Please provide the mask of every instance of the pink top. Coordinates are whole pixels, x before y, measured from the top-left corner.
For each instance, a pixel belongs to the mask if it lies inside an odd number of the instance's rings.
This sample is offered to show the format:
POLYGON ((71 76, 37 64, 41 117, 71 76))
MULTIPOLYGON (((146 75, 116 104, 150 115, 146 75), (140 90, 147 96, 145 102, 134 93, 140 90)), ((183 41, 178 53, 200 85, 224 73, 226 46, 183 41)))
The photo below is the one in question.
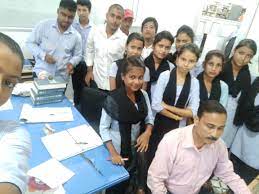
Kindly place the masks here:
POLYGON ((232 163, 228 158, 228 153, 225 145, 221 139, 210 145, 205 145, 199 151, 194 144, 192 133, 193 125, 190 125, 183 128, 173 130, 165 135, 159 145, 154 159, 149 169, 148 174, 147 183, 153 194, 166 194, 168 190, 172 194, 194 194, 198 193, 201 187, 209 178, 213 173, 232 189, 237 194, 251 194, 245 182, 237 175, 233 171, 233 167, 232 163))

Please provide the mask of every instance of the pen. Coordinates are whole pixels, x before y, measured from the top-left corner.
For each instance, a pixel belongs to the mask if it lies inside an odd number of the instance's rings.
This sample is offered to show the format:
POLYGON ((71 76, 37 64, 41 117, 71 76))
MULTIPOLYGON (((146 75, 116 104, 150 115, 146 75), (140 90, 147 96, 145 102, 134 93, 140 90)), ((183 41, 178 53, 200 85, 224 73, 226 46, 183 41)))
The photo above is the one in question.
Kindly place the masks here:
POLYGON ((89 144, 86 142, 75 142, 75 144, 89 144))
MULTIPOLYGON (((126 158, 122 158, 123 161, 128 161, 130 159, 126 158)), ((111 158, 107 158, 108 161, 111 161, 111 158)))

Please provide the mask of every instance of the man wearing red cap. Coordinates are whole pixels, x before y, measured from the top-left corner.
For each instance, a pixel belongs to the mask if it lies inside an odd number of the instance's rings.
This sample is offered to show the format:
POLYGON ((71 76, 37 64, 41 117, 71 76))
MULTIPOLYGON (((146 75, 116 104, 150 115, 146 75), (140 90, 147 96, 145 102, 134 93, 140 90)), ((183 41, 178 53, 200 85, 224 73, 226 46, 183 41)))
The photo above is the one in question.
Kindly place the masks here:
POLYGON ((132 10, 128 9, 125 9, 124 12, 124 19, 122 20, 121 27, 120 26, 121 31, 127 35, 129 35, 129 30, 132 25, 134 17, 133 15, 134 15, 132 10))

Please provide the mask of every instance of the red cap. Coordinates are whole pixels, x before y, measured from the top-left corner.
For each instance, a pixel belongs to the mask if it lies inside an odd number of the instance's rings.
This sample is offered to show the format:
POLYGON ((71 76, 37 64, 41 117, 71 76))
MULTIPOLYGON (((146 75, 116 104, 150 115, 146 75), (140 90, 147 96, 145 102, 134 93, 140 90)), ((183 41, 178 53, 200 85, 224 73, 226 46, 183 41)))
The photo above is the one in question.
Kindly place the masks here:
POLYGON ((134 18, 134 16, 133 11, 129 9, 125 9, 124 12, 124 18, 134 18))

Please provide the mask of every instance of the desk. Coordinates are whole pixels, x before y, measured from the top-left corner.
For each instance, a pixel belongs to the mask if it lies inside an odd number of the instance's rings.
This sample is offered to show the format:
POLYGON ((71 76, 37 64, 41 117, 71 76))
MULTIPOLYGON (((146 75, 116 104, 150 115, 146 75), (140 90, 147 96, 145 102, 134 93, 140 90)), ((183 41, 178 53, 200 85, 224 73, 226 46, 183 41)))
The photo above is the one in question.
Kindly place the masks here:
MULTIPOLYGON (((86 152, 84 154, 94 162, 98 169, 102 172, 104 176, 102 176, 95 171, 81 156, 76 156, 62 161, 61 163, 74 172, 75 174, 68 182, 64 184, 64 188, 68 194, 74 194, 93 193, 102 190, 118 183, 125 180, 129 177, 128 173, 123 167, 114 165, 109 161, 107 161, 109 154, 107 150, 104 146, 101 146, 86 152)), ((22 124, 29 132, 31 136, 32 144, 32 153, 30 161, 30 168, 34 167, 46 161, 52 157, 49 154, 41 141, 41 137, 45 136, 45 135, 42 129, 44 125, 45 124, 41 123, 37 124, 22 124)), ((75 127, 79 125, 87 123, 87 122, 81 115, 72 105, 66 98, 62 102, 58 103, 43 105, 36 107, 71 107, 74 117, 74 121, 70 122, 63 122, 49 123, 56 131, 61 131, 70 128, 75 127)), ((13 96, 11 99, 14 109, 15 110, 10 110, 0 111, 0 116, 1 120, 14 120, 18 121, 23 104, 26 103, 31 104, 30 98, 26 97, 19 97, 13 96)))

